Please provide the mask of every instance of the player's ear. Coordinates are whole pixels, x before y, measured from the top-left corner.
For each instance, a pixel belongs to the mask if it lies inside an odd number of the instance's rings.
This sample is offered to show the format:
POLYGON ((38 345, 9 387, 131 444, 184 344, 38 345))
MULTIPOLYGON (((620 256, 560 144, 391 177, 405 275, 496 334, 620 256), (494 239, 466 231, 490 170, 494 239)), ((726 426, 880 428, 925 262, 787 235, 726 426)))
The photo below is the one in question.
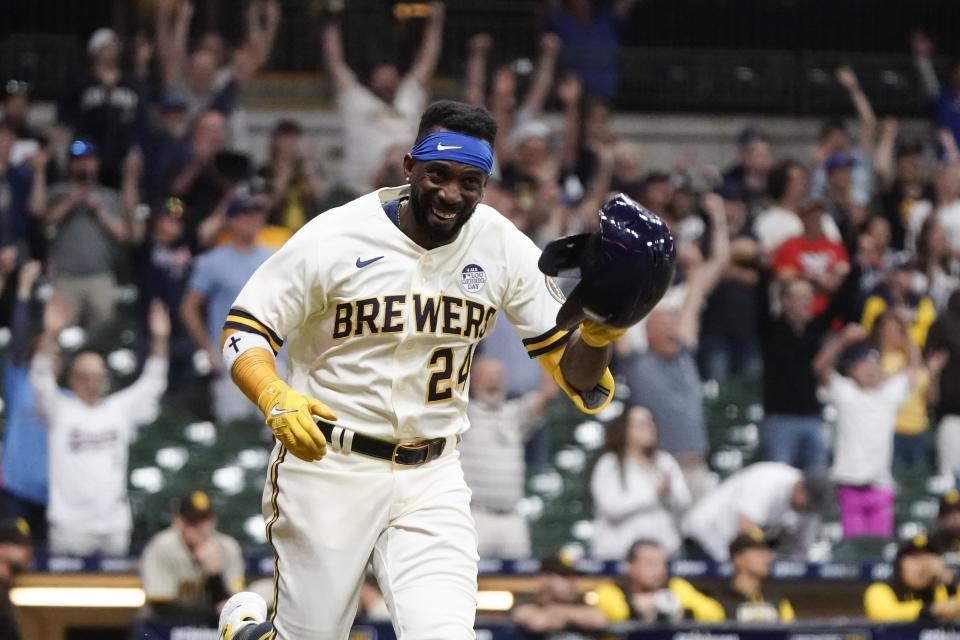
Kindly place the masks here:
POLYGON ((404 156, 402 166, 403 172, 408 181, 412 178, 414 163, 415 161, 409 153, 404 156))

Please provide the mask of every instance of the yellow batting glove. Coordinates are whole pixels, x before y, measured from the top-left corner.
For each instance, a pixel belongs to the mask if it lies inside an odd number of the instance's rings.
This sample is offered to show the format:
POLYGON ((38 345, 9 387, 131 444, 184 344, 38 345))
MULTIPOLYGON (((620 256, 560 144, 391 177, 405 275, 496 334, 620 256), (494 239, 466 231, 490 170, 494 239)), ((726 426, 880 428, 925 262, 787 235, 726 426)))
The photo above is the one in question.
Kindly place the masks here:
POLYGON ((316 399, 297 392, 280 379, 270 383, 259 395, 257 404, 265 416, 265 421, 280 442, 297 457, 306 461, 320 460, 325 454, 326 440, 313 419, 314 414, 328 421, 336 421, 336 415, 323 403, 316 399))
POLYGON ((628 329, 608 326, 588 319, 583 321, 580 325, 580 339, 590 347, 598 348, 602 348, 607 346, 619 339, 628 329))

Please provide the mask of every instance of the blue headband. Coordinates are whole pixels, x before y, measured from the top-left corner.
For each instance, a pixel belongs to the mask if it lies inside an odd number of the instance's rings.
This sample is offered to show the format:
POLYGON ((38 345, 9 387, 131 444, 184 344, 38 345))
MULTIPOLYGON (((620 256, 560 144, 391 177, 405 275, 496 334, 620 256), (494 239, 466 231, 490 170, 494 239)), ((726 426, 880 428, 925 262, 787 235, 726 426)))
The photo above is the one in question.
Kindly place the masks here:
POLYGON ((426 136, 417 143, 410 152, 413 159, 422 161, 437 160, 452 161, 466 164, 481 169, 488 175, 492 172, 494 155, 491 146, 484 141, 468 135, 449 131, 439 131, 426 136))

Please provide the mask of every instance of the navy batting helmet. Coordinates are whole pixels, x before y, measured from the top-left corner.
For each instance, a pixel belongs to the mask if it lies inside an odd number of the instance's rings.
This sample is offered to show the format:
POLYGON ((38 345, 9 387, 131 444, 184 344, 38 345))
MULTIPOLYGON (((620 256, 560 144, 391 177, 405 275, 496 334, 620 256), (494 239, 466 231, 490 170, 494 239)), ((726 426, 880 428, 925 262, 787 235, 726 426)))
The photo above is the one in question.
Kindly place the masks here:
POLYGON ((669 287, 673 279, 676 257, 674 238, 666 225, 659 217, 623 194, 619 194, 599 209, 600 226, 597 232, 564 237, 550 243, 543 252, 538 264, 541 271, 550 276, 572 276, 581 278, 558 313, 557 326, 568 328, 588 318, 609 326, 626 327, 633 325, 649 313, 669 287))

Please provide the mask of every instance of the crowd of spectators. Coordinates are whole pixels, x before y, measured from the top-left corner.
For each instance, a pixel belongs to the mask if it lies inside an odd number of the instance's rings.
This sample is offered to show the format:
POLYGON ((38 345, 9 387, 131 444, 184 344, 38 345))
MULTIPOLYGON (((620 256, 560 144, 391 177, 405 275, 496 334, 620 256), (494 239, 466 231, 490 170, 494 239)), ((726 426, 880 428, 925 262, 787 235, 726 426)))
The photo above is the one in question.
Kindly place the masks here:
MULTIPOLYGON (((790 601, 762 590, 773 553, 804 559, 816 537, 821 506, 836 496, 844 537, 873 536, 894 540, 895 471, 952 477, 960 472, 960 163, 956 68, 941 86, 930 62, 932 42, 918 35, 911 44, 935 115, 929 136, 907 138, 893 119, 878 120, 851 67, 835 71, 858 116, 855 129, 840 119, 825 122, 807 157, 786 157, 764 131, 751 126, 735 139, 729 167, 706 166, 684 149, 670 167, 646 166, 638 143, 617 134, 610 100, 615 86, 616 26, 635 2, 621 0, 598 12, 586 1, 557 2, 528 78, 510 63, 490 68, 495 36, 479 32, 469 40, 460 98, 488 109, 498 122, 497 163, 484 198, 537 243, 595 228, 598 205, 619 190, 662 216, 676 236, 679 260, 675 285, 656 309, 617 344, 613 369, 624 388, 624 409, 606 426, 606 442, 592 468, 593 539, 588 554, 629 561, 629 581, 596 606, 583 603, 568 562, 546 562, 539 600, 516 607, 516 622, 542 632, 561 621, 591 629, 622 619, 793 619, 790 601), (710 467, 703 383, 746 376, 762 387, 759 459, 720 483, 710 467), (680 555, 732 561, 735 575, 725 589, 708 595, 666 574, 666 559, 680 555), (563 127, 555 130, 543 114, 557 108, 563 127), (829 428, 823 417, 826 403, 835 410, 829 428)), ((138 426, 153 421, 162 395, 209 382, 211 417, 221 423, 249 418, 255 411, 225 376, 217 343, 225 313, 250 274, 309 219, 357 194, 402 182, 398 169, 431 94, 431 78, 443 49, 444 6, 433 2, 410 68, 382 59, 362 71, 348 67, 337 17, 326 16, 320 33, 327 80, 335 91, 344 155, 339 179, 331 184, 305 146, 302 124, 284 117, 272 126, 267 163, 257 167, 235 142, 244 132, 238 109, 244 89, 268 59, 282 15, 276 1, 254 0, 247 7, 244 39, 233 47, 215 32, 189 38, 193 6, 184 1, 158 3, 154 38, 136 40, 126 68, 119 34, 100 28, 88 38, 88 69, 64 88, 50 129, 36 129, 26 82, 5 82, 0 131, 0 313, 12 336, 4 375, 3 515, 29 520, 35 540, 63 553, 127 553, 131 522, 126 492, 127 448, 138 426), (65 328, 77 326, 91 336, 110 331, 116 317, 117 283, 133 281, 139 294, 145 363, 135 384, 109 394, 103 355, 84 350, 61 357, 65 328), (42 316, 42 331, 32 331, 30 314, 42 316), (62 369, 70 393, 56 383, 62 369)), ((470 430, 461 445, 483 555, 522 557, 532 554, 527 522, 521 510, 526 467, 541 468, 551 447, 547 408, 556 394, 526 357, 514 330, 504 320, 489 336, 472 364, 470 430)), ((202 591, 208 605, 220 602, 239 580, 225 565, 229 542, 214 552, 212 517, 200 494, 149 549, 150 567, 169 554, 200 572, 150 581, 160 601, 202 591)), ((900 586, 923 582, 910 563, 948 545, 912 539, 897 557, 900 586)), ((869 602, 890 597, 878 587, 869 602)))

